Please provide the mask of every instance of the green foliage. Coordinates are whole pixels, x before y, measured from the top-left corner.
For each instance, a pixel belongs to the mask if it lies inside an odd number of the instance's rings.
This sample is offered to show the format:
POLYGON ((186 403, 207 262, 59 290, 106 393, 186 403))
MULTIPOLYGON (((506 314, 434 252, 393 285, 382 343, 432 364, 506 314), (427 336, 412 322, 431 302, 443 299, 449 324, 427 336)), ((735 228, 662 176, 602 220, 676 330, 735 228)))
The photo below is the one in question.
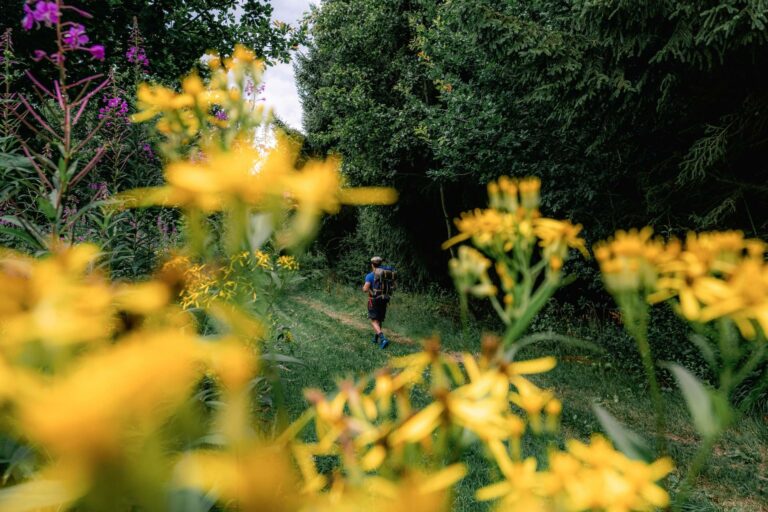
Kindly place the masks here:
MULTIPOLYGON (((451 218, 471 204, 481 185, 502 174, 540 176, 548 185, 541 202, 543 209, 585 225, 585 237, 594 242, 621 227, 651 224, 667 235, 693 229, 737 228, 762 238, 768 233, 765 193, 768 135, 768 74, 761 57, 768 49, 768 5, 762 0, 667 0, 640 5, 626 0, 502 2, 487 0, 392 2, 327 0, 309 16, 311 42, 306 56, 299 63, 298 79, 304 102, 308 142, 323 151, 337 150, 346 158, 346 173, 360 183, 394 183, 403 193, 402 215, 394 217, 407 233, 433 247, 447 237, 437 186, 445 186, 447 217, 451 218)), ((418 263, 424 265, 435 256, 417 245, 418 263)))
MULTIPOLYGON (((371 347, 363 297, 358 288, 329 281, 322 286, 310 286, 317 281, 307 281, 299 294, 282 297, 276 308, 279 319, 293 329, 294 338, 291 345, 276 347, 277 352, 294 355, 307 363, 304 369, 284 372, 288 408, 295 418, 303 411, 305 402, 300 392, 307 387, 333 390, 339 378, 350 377, 372 371, 385 360, 385 354, 371 347)), ((546 345, 529 345, 520 356, 524 358, 555 354, 559 365, 551 372, 534 379, 537 385, 554 388, 560 396, 565 397, 562 423, 564 431, 575 437, 584 438, 601 427, 593 412, 593 404, 597 404, 620 422, 647 437, 652 428, 652 412, 638 359, 637 372, 628 372, 626 367, 615 364, 625 355, 613 352, 611 318, 597 315, 574 318, 566 307, 561 317, 554 318, 560 307, 553 307, 544 315, 549 324, 539 323, 540 328, 581 328, 580 336, 612 349, 598 353, 575 349, 557 342, 546 345)), ((738 428, 727 432, 699 482, 687 510, 723 510, 723 503, 730 503, 728 510, 749 511, 757 509, 768 496, 754 472, 766 459, 766 454, 754 447, 764 445, 768 437, 768 430, 760 417, 743 417, 738 428)), ((445 349, 454 352, 477 350, 476 337, 493 326, 471 322, 467 334, 462 333, 455 297, 428 293, 402 292, 391 304, 384 331, 397 333, 402 339, 417 341, 420 337, 439 334, 445 349)), ((693 458, 697 437, 690 427, 690 417, 683 398, 671 389, 664 394, 669 419, 671 452, 682 468, 693 458)), ((468 476, 458 488, 452 509, 460 511, 484 510, 483 505, 473 499, 472 490, 489 482, 493 471, 479 454, 465 460, 470 467, 468 476)), ((406 355, 420 350, 418 344, 394 343, 386 349, 397 355, 406 355)), ((546 454, 547 445, 528 438, 525 445, 533 452, 546 454)), ((673 490, 679 485, 680 474, 672 474, 668 480, 673 490)), ((335 465, 330 461, 325 461, 321 469, 330 472, 335 465)), ((630 344, 624 351, 632 349, 634 358, 637 350, 630 344)))
MULTIPOLYGON (((272 62, 286 62, 293 47, 302 40, 301 31, 286 24, 274 24, 271 19, 272 7, 269 1, 263 0, 190 0, 177 0, 157 2, 148 2, 144 0, 86 0, 78 3, 80 7, 93 14, 97 21, 89 30, 91 40, 105 46, 107 62, 112 66, 124 66, 126 52, 131 45, 129 34, 136 18, 140 31, 144 35, 146 52, 153 73, 165 81, 174 81, 187 72, 192 64, 199 59, 206 50, 217 50, 223 53, 229 52, 236 42, 254 49, 261 56, 272 62)), ((3 30, 7 27, 14 28, 18 55, 31 55, 32 50, 45 46, 34 32, 26 33, 19 30, 23 3, 19 0, 0 0, 0 9, 4 14, 0 24, 3 30)))

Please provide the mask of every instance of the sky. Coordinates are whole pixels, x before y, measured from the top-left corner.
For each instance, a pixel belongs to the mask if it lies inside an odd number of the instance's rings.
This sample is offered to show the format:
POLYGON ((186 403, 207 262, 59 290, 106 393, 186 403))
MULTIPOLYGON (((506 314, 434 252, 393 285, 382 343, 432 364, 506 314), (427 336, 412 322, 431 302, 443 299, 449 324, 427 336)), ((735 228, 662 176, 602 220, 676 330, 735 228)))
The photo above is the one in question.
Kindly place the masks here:
MULTIPOLYGON (((285 64, 278 64, 268 68, 265 73, 264 78, 265 89, 264 94, 266 104, 273 108, 275 114, 292 127, 298 130, 302 130, 302 110, 296 86, 292 62, 285 64)), ((272 0, 273 12, 273 19, 292 24, 301 17, 304 12, 309 10, 310 0, 272 0)))

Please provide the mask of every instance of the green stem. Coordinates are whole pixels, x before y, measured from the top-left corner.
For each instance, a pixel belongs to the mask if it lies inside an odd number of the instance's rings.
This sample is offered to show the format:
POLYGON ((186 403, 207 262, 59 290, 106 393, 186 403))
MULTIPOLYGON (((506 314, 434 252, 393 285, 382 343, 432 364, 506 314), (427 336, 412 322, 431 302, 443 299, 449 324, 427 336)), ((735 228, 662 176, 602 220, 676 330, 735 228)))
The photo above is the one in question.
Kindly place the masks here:
POLYGON ((699 448, 690 466, 686 477, 681 486, 679 491, 675 497, 672 509, 675 512, 681 512, 683 507, 688 500, 694 484, 710 456, 719 435, 714 435, 704 440, 699 448))
POLYGON ((508 326, 510 322, 510 318, 501 306, 497 298, 493 295, 489 297, 491 303, 500 319, 508 326))
POLYGON ((530 323, 558 288, 558 283, 548 281, 541 286, 523 312, 508 329, 503 340, 503 345, 508 346, 519 338, 525 331, 528 327, 530 323))
POLYGON ((648 310, 641 296, 636 296, 629 299, 630 304, 625 303, 622 309, 626 320, 625 325, 632 336, 636 341, 649 385, 653 410, 655 414, 656 447, 660 457, 668 454, 668 444, 665 436, 666 424, 666 418, 660 388, 656 377, 652 354, 647 334, 648 320, 648 310), (635 312, 640 312, 639 317, 635 317, 635 312))

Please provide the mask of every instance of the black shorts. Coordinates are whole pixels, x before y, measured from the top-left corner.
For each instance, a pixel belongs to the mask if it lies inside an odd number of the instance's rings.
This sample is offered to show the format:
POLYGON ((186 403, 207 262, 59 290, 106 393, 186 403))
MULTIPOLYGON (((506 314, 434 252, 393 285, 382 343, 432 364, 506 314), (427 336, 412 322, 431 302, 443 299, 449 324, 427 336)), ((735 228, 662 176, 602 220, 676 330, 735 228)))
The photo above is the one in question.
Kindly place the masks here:
POLYGON ((382 323, 385 319, 388 301, 379 299, 375 299, 371 297, 368 301, 368 318, 372 320, 377 320, 382 323))

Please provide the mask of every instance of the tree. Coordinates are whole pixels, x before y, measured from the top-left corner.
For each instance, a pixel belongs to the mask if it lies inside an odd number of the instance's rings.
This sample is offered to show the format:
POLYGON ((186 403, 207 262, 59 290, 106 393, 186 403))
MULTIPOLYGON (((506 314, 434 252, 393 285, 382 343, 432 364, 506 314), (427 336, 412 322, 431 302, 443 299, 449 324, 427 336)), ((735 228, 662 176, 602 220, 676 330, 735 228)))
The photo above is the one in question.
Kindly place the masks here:
MULTIPOLYGON (((742 229, 752 236, 768 236, 768 211, 764 202, 768 145, 768 72, 762 57, 768 49, 768 4, 762 0, 664 0, 641 5, 625 0, 537 0, 501 3, 491 0, 424 0, 381 2, 328 0, 309 18, 312 44, 299 65, 308 140, 326 150, 337 150, 346 158, 348 174, 367 183, 388 182, 405 191, 405 211, 410 190, 429 191, 448 186, 448 214, 452 217, 464 208, 463 196, 502 174, 540 176, 544 182, 543 201, 547 211, 583 224, 591 242, 609 235, 617 229, 650 224, 663 234, 683 235, 688 229, 742 229)), ((430 218, 427 211, 440 211, 439 202, 421 201, 429 206, 408 220, 401 214, 398 220, 408 236, 434 246, 446 237, 437 221, 424 232, 412 219, 430 218)))
MULTIPOLYGON (((301 41, 301 31, 284 23, 275 23, 271 20, 272 6, 267 0, 87 0, 77 3, 100 23, 94 23, 89 33, 90 39, 106 46, 107 61, 111 64, 122 63, 131 44, 129 36, 136 20, 140 31, 144 37, 144 47, 154 75, 170 81, 176 80, 187 72, 192 64, 208 49, 228 54, 237 42, 250 47, 269 62, 288 62, 291 50, 301 41)), ((0 0, 0 10, 7 15, 0 21, 3 31, 7 26, 14 29, 17 55, 29 55, 42 44, 33 34, 21 31, 22 0, 0 0)))

